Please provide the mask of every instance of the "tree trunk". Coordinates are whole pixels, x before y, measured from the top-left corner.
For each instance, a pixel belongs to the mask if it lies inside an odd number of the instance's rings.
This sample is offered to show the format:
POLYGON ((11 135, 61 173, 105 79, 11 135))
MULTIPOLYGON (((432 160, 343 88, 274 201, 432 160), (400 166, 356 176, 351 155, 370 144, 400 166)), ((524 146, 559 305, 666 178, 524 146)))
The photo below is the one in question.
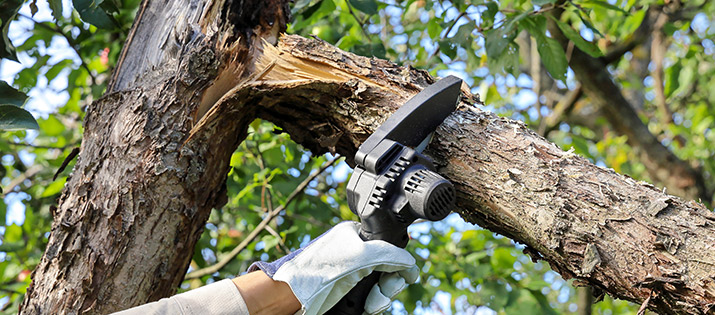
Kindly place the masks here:
POLYGON ((286 3, 279 1, 241 1, 242 6, 222 1, 143 1, 106 95, 88 108, 79 159, 59 201, 46 251, 36 269, 21 310, 24 314, 105 314, 171 295, 181 282, 191 259, 193 248, 201 233, 212 208, 222 206, 226 200, 225 184, 231 155, 244 138, 247 126, 255 117, 253 109, 237 107, 223 113, 222 117, 205 126, 188 141, 189 132, 209 103, 250 74, 255 45, 284 29, 286 3))
MULTIPOLYGON (((331 150, 352 158, 359 144, 404 101, 434 81, 426 72, 384 61, 352 55, 320 41, 293 36, 283 36, 276 48, 270 44, 285 24, 286 3, 278 1, 203 2, 186 0, 175 3, 144 2, 107 94, 89 108, 80 158, 60 202, 47 250, 35 271, 22 313, 106 313, 171 295, 183 278, 195 243, 212 207, 220 207, 225 199, 224 183, 230 155, 245 135, 246 125, 257 116, 272 121, 315 154, 331 150)), ((441 173, 453 181, 458 189, 458 212, 467 220, 526 244, 527 251, 534 259, 546 259, 565 279, 574 278, 617 297, 637 302, 649 301, 648 307, 661 313, 705 314, 715 306, 715 260, 712 253, 715 242, 715 216, 703 206, 664 194, 660 189, 594 165, 570 152, 565 152, 516 121, 496 116, 475 107, 478 101, 465 90, 459 109, 440 127, 426 153, 433 157, 441 173)))

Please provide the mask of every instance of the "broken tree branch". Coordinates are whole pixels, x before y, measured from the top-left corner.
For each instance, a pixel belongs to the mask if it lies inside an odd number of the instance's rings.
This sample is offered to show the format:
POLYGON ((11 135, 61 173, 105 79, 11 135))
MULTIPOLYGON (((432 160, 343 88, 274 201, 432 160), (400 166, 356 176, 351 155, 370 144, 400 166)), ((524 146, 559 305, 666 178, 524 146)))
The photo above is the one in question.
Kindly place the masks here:
MULTIPOLYGON (((715 215, 700 204, 667 195, 661 189, 599 167, 572 153, 563 151, 518 122, 476 109, 468 90, 462 89, 465 97, 457 112, 453 113, 437 131, 434 140, 426 152, 438 165, 439 171, 454 182, 458 192, 458 212, 466 220, 511 238, 532 248, 566 279, 575 278, 616 297, 640 303, 649 297, 654 287, 660 293, 650 301, 649 308, 665 314, 698 314, 706 312, 715 302, 715 284, 710 280, 715 274, 715 266, 691 262, 688 258, 710 254, 715 237, 715 215)), ((276 48, 266 46, 256 68, 271 64, 272 68, 258 81, 247 84, 233 95, 225 97, 216 114, 237 106, 255 107, 259 117, 274 122, 288 132, 294 140, 315 153, 324 152, 333 147, 343 155, 352 156, 359 145, 400 104, 434 81, 420 70, 401 68, 382 60, 365 58, 346 53, 324 43, 295 36, 284 36, 276 48), (329 132, 338 140, 327 143, 318 139, 329 132)))

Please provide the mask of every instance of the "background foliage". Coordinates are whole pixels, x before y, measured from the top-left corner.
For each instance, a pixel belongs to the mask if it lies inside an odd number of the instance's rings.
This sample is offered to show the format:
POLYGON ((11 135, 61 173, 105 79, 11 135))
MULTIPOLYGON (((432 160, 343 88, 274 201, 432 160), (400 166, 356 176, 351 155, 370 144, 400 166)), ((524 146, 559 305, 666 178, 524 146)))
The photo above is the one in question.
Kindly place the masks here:
MULTIPOLYGON (((601 165, 643 180, 651 180, 637 153, 644 149, 628 145, 626 136, 617 132, 590 96, 570 97, 581 88, 568 63, 574 48, 595 57, 604 58, 620 44, 635 40, 636 30, 648 19, 647 10, 662 9, 672 1, 578 0, 570 1, 530 0, 475 1, 373 0, 296 0, 292 7, 293 19, 287 32, 317 37, 346 50, 424 69, 437 76, 455 74, 465 79, 487 104, 487 109, 525 122, 552 141, 601 165), (546 28, 552 22, 572 42, 564 48, 546 28)), ((101 96, 139 5, 139 0, 70 1, 52 0, 0 0, 0 23, 3 39, 0 43, 0 117, 0 177, 4 195, 0 207, 0 306, 3 313, 15 313, 30 280, 30 272, 39 261, 47 241, 54 205, 73 163, 63 171, 63 161, 80 144, 85 106, 101 96), (22 115, 22 104, 37 120, 22 115), (11 129, 36 127, 37 131, 11 129)), ((313 157, 267 121, 252 122, 247 139, 234 154, 227 182, 230 201, 221 209, 214 209, 196 249, 182 291, 241 273, 256 259, 271 260, 297 248, 341 220, 356 219, 345 203, 345 185, 349 170, 345 163, 330 156, 313 157), (282 205, 283 209, 245 246, 240 245, 263 220, 282 205), (311 175, 322 166, 328 166, 323 174, 311 175), (212 268, 205 276, 195 272, 212 268)), ((453 214, 442 222, 413 224, 409 249, 417 257, 423 273, 420 283, 409 287, 394 305, 392 313, 437 314, 503 313, 508 314, 546 314, 576 312, 591 306, 578 301, 575 289, 542 262, 533 263, 512 241, 466 223, 453 214)), ((607 71, 653 134, 677 156, 693 165, 705 179, 711 179, 715 167, 713 139, 715 88, 713 4, 695 0, 677 7, 668 20, 611 61, 607 71), (656 31, 666 40, 654 43, 656 31), (659 58, 655 48, 662 48, 665 54, 659 58)), ((634 314, 638 306, 607 298, 592 307, 599 314, 634 314)))

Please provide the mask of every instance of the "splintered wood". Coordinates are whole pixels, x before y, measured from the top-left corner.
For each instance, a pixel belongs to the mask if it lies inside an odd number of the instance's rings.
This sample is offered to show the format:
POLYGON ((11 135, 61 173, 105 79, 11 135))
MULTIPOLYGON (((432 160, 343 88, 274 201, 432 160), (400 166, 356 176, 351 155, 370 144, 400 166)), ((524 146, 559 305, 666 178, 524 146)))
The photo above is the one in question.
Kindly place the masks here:
MULTIPOLYGON (((354 79, 359 80, 364 83, 377 87, 386 88, 363 75, 357 74, 351 71, 347 71, 335 65, 327 63, 327 60, 314 60, 304 55, 293 54, 289 48, 281 41, 277 47, 264 42, 263 53, 256 62, 256 69, 262 69, 259 76, 255 77, 255 81, 262 81, 268 83, 285 83, 293 81, 316 81, 314 80, 344 82, 354 79)), ((370 65, 370 59, 365 57, 353 56, 358 59, 365 65, 370 65)))

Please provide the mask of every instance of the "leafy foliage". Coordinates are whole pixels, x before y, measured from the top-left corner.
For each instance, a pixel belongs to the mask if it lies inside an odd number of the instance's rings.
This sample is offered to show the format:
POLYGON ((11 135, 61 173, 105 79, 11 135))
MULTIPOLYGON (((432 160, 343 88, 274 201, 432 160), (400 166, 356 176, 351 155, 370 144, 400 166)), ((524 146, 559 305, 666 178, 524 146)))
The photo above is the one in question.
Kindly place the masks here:
MULTIPOLYGON (((457 74, 466 80, 495 113, 524 121, 559 145, 603 165, 638 179, 650 180, 635 148, 628 146, 626 137, 615 132, 586 96, 561 111, 559 106, 579 84, 567 66, 572 50, 577 48, 596 58, 606 55, 616 46, 629 40, 646 17, 645 10, 663 5, 658 1, 584 0, 561 2, 542 0, 465 1, 385 0, 296 0, 292 7, 293 19, 287 31, 321 39, 358 54, 387 59, 429 71, 433 75, 457 74), (554 26, 571 42, 564 48, 551 35, 554 26)), ((137 10, 138 0, 73 1, 73 11, 63 10, 62 0, 0 0, 1 66, 23 62, 8 82, 0 81, 0 109, 20 110, 28 93, 31 97, 25 106, 37 116, 38 131, 6 131, 0 134, 1 172, 4 202, 0 203, 0 304, 4 313, 15 313, 47 242, 54 204, 66 180, 66 172, 52 179, 67 154, 80 143, 85 106, 101 96, 137 10)), ((242 273, 253 260, 272 260, 300 247, 341 220, 355 220, 345 201, 346 163, 337 163, 312 181, 304 193, 294 200, 233 260, 228 255, 265 218, 267 212, 284 203, 302 180, 333 157, 313 157, 268 121, 253 121, 247 139, 233 155, 227 181, 229 201, 222 209, 214 209, 193 254, 190 271, 206 268, 228 258, 228 264, 215 273, 183 281, 183 290, 242 273)), ((522 251, 523 247, 503 237, 471 225, 453 215, 443 222, 415 224, 409 231, 413 239, 407 248, 417 256, 423 278, 400 295, 391 313, 460 313, 547 314, 575 312, 578 307, 573 288, 542 262, 533 263, 522 251)), ((667 38, 663 92, 672 115, 663 115, 656 104, 650 52, 640 44, 610 65, 609 72, 655 135, 681 158, 699 166, 708 179, 715 170, 714 123, 715 86, 713 4, 696 0, 660 29, 667 38)), ((607 298, 592 307, 599 314, 635 314, 637 306, 607 298)))

